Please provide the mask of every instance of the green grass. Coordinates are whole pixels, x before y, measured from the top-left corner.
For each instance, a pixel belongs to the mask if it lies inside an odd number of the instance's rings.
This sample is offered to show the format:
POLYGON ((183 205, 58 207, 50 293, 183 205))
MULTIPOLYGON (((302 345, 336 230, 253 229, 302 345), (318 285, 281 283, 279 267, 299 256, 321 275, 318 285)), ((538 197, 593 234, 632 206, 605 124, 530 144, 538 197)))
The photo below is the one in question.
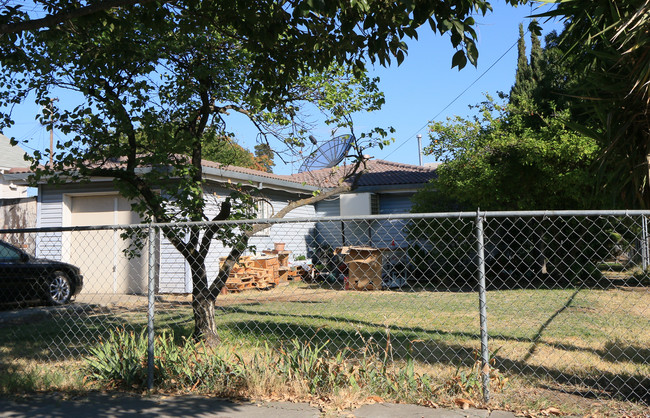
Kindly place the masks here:
MULTIPOLYGON (((611 288, 607 290, 568 289, 489 291, 487 297, 489 343, 497 367, 513 386, 503 392, 508 397, 494 401, 512 405, 531 396, 554 398, 567 391, 578 393, 598 393, 606 398, 629 398, 635 402, 649 403, 650 373, 650 296, 648 289, 611 288)), ((320 289, 303 283, 299 283, 265 292, 256 291, 219 296, 216 319, 221 337, 225 342, 252 349, 264 343, 275 346, 292 339, 325 345, 331 353, 344 348, 359 352, 371 341, 379 347, 390 347, 393 358, 398 364, 411 356, 415 359, 418 372, 433 375, 442 385, 462 369, 473 367, 480 342, 477 294, 468 292, 390 291, 356 292, 320 289)), ((4 328, 0 334, 0 373, 11 369, 14 376, 31 361, 43 365, 55 363, 59 365, 75 361, 108 332, 122 326, 138 330, 146 324, 146 305, 122 306, 118 304, 105 307, 92 306, 4 328)), ((156 327, 160 330, 172 330, 178 338, 191 334, 193 323, 190 304, 171 302, 157 304, 156 327)), ((15 378, 10 385, 0 377, 0 391, 15 391, 15 378)), ((63 383, 37 383, 30 386, 61 387, 63 383)), ((42 381, 58 382, 50 377, 42 381)))

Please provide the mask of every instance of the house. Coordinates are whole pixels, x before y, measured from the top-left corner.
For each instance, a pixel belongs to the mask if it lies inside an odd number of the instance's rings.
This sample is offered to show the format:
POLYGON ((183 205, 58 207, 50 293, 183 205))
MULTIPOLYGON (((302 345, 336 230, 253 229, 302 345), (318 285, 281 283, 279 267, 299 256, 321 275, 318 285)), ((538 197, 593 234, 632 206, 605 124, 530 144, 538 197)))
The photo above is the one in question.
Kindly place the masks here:
MULTIPOLYGON (((119 230, 96 230, 92 231, 68 231, 43 233, 37 237, 36 256, 69 262, 80 267, 85 278, 84 293, 146 293, 147 269, 148 262, 145 254, 131 259, 123 256, 131 242, 121 239, 119 230)), ((287 217, 316 219, 325 216, 404 213, 410 210, 410 198, 414 192, 436 174, 433 169, 379 160, 370 160, 356 190, 337 197, 293 210, 287 217)), ((37 227, 64 227, 135 224, 140 222, 138 215, 132 211, 130 203, 116 192, 111 178, 96 178, 85 184, 72 183, 61 185, 40 184, 38 188, 37 227)), ((253 189, 265 199, 259 203, 258 217, 265 218, 282 209, 291 201, 310 196, 316 190, 335 186, 347 168, 328 169, 288 176, 203 161, 204 189, 208 215, 217 213, 221 202, 229 193, 227 183, 242 183, 253 189)), ((321 223, 313 222, 278 224, 255 235, 250 242, 259 251, 272 248, 275 242, 286 242, 286 249, 297 255, 309 255, 313 241, 333 246, 361 243, 369 235, 371 243, 385 245, 386 238, 372 233, 387 222, 378 222, 367 225, 321 223)), ((192 288, 189 265, 166 238, 159 236, 156 246, 159 253, 158 291, 162 293, 190 293, 192 288)), ((229 252, 216 240, 212 245, 207 264, 208 277, 216 277, 219 267, 219 258, 229 252)), ((10 170, 9 179, 19 184, 25 184, 30 171, 24 167, 10 170)), ((394 237, 403 241, 396 233, 394 237)))
MULTIPOLYGON (((8 178, 8 174, 14 166, 26 170, 31 164, 24 159, 25 151, 18 146, 12 146, 9 139, 0 133, 0 229, 17 229, 34 227, 36 223, 36 197, 28 197, 28 187, 24 184, 17 183, 8 178)), ((33 240, 29 240, 24 236, 12 234, 0 234, 0 238, 26 250, 30 251, 34 250, 33 240)))
MULTIPOLYGON (((96 230, 92 231, 67 231, 42 233, 37 237, 36 256, 69 262, 80 267, 85 278, 84 293, 145 293, 146 289, 148 263, 146 254, 130 259, 123 254, 132 242, 120 238, 121 230, 96 230)), ((131 210, 131 203, 117 193, 111 178, 93 178, 88 184, 73 183, 54 185, 43 182, 38 186, 37 227, 46 228, 116 225, 127 225, 141 223, 138 214, 131 210)), ((291 200, 312 195, 316 187, 291 180, 289 176, 283 176, 239 167, 225 166, 208 161, 202 162, 205 181, 206 211, 208 215, 217 213, 221 202, 231 191, 225 186, 229 183, 242 183, 253 189, 263 198, 257 216, 268 217, 280 210, 291 200)), ((156 244, 160 257, 158 289, 160 293, 189 293, 192 289, 189 265, 166 238, 160 237, 156 244)), ((314 224, 279 224, 255 235, 249 242, 259 250, 271 249, 275 241, 294 237, 287 245, 287 249, 298 255, 307 253, 306 243, 314 224), (301 236, 305 239, 294 239, 301 236)), ((212 243, 207 265, 209 277, 215 277, 219 267, 219 257, 228 254, 219 241, 212 243)), ((30 170, 23 168, 11 169, 10 179, 18 183, 26 183, 30 170)), ((313 206, 304 206, 291 212, 290 217, 315 217, 313 206)))
MULTIPOLYGON (((412 205, 411 198, 415 192, 436 176, 437 163, 421 166, 371 159, 366 162, 364 174, 358 179, 356 187, 353 191, 345 193, 333 198, 316 203, 315 208, 316 215, 320 217, 333 216, 354 216, 402 214, 409 213, 412 205)), ((368 245, 379 248, 406 246, 406 238, 403 233, 405 222, 401 220, 384 220, 380 221, 361 222, 355 221, 336 223, 318 223, 317 228, 317 241, 333 247, 344 245, 368 245)), ((292 176, 297 179, 322 188, 336 187, 351 168, 338 167, 302 173, 292 176)))
POLYGON ((0 133, 0 199, 4 199, 11 198, 11 199, 27 197, 28 189, 27 185, 20 185, 6 178, 6 174, 13 168, 26 168, 30 167, 30 163, 24 159, 25 151, 18 146, 12 146, 9 139, 0 133))

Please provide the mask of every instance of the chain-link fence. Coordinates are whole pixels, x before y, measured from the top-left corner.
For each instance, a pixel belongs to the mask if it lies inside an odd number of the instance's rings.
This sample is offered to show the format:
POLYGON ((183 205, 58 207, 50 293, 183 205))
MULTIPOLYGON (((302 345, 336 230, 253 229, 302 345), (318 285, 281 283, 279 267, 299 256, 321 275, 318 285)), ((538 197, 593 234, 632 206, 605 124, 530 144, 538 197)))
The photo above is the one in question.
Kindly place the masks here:
POLYGON ((415 360, 419 373, 451 379, 464 369, 480 363, 482 391, 486 399, 507 380, 517 389, 604 399, 623 399, 650 405, 650 286, 647 218, 650 212, 484 212, 470 213, 294 219, 235 222, 176 225, 42 229, 0 231, 16 247, 0 245, 1 288, 0 345, 4 357, 53 361, 84 356, 97 341, 113 329, 172 331, 189 336, 195 331, 197 298, 214 295, 214 325, 222 341, 276 344, 292 340, 325 344, 331 352, 344 348, 360 351, 370 343, 389 349, 393 361, 415 360))

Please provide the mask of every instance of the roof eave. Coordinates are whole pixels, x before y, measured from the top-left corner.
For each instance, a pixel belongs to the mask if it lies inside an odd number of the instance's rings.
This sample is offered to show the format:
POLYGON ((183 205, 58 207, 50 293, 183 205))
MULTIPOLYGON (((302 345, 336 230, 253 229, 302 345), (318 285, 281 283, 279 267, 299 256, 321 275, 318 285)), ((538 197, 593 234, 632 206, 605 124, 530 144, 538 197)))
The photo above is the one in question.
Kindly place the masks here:
POLYGON ((258 188, 263 188, 276 190, 309 194, 320 189, 316 187, 308 184, 303 184, 287 180, 277 179, 255 174, 237 172, 221 168, 209 167, 203 166, 203 174, 207 180, 224 183, 236 181, 234 182, 248 183, 258 188))
POLYGON ((426 185, 426 183, 411 183, 409 184, 383 185, 375 185, 359 186, 354 189, 349 192, 351 193, 394 193, 413 192, 413 193, 417 191, 426 185))
MULTIPOLYGON (((13 173, 5 174, 4 177, 5 179, 13 181, 17 184, 22 185, 29 185, 29 176, 33 174, 32 172, 22 172, 18 173, 13 173)), ((94 176, 87 179, 91 182, 104 181, 109 181, 113 179, 113 177, 106 177, 94 176)), ((136 173, 143 174, 151 171, 151 167, 146 167, 142 168, 136 168, 136 173)), ((48 180, 51 176, 43 176, 36 184, 47 184, 48 180)), ((65 180, 71 177, 67 175, 63 175, 59 177, 65 180)))

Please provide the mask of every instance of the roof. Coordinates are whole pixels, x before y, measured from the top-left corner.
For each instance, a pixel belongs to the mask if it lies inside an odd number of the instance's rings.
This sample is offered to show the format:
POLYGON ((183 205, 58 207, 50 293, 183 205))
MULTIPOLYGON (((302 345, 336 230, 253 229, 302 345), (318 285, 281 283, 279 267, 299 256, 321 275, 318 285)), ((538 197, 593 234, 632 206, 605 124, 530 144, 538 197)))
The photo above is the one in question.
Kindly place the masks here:
POLYGON ((232 179, 244 182, 246 181, 255 183, 258 188, 266 187, 297 191, 301 193, 307 192, 311 193, 319 188, 295 178, 295 176, 273 174, 268 172, 253 169, 222 164, 206 160, 202 160, 203 172, 205 176, 211 175, 225 179, 232 179))
POLYGON ((12 146, 9 139, 0 133, 0 169, 7 170, 16 167, 29 167, 30 163, 24 160, 25 151, 18 146, 12 146))
POLYGON ((294 176, 280 175, 254 169, 241 167, 230 165, 226 165, 219 163, 206 160, 202 160, 202 165, 203 167, 220 169, 228 172, 232 172, 255 176, 277 180, 287 181, 299 184, 304 183, 301 181, 297 181, 294 176))
MULTIPOLYGON (((275 186, 285 189, 293 189, 297 191, 311 191, 321 188, 337 187, 348 172, 352 171, 353 166, 342 166, 289 175, 280 175, 253 169, 223 164, 206 160, 202 160, 204 175, 239 181, 248 181, 256 183, 260 186, 275 186)), ((357 188, 380 188, 419 187, 435 177, 438 164, 432 164, 421 166, 392 162, 378 159, 366 161, 365 172, 360 178, 357 184, 357 188)), ((15 167, 8 172, 18 175, 31 173, 29 167, 15 167)))
MULTIPOLYGON (((203 173, 206 178, 218 181, 252 182, 259 188, 266 187, 281 190, 287 190, 302 193, 310 193, 318 189, 315 186, 296 179, 292 176, 275 174, 258 170, 223 164, 206 160, 202 160, 203 173)), ((12 168, 8 171, 9 177, 18 182, 26 182, 31 170, 29 166, 25 167, 16 167, 12 168)), ((124 159, 122 158, 117 160, 104 162, 104 167, 111 168, 116 168, 123 164, 124 159)), ((138 168, 145 171, 151 167, 144 165, 138 168)))
MULTIPOLYGON (((387 161, 378 159, 366 161, 366 171, 358 180, 357 187, 396 186, 418 186, 423 184, 436 177, 436 170, 439 164, 424 166, 420 166, 387 161)), ((352 166, 341 166, 338 167, 322 169, 314 171, 301 173, 290 176, 295 180, 316 186, 323 187, 334 187, 340 184, 341 179, 352 170, 352 166)))

